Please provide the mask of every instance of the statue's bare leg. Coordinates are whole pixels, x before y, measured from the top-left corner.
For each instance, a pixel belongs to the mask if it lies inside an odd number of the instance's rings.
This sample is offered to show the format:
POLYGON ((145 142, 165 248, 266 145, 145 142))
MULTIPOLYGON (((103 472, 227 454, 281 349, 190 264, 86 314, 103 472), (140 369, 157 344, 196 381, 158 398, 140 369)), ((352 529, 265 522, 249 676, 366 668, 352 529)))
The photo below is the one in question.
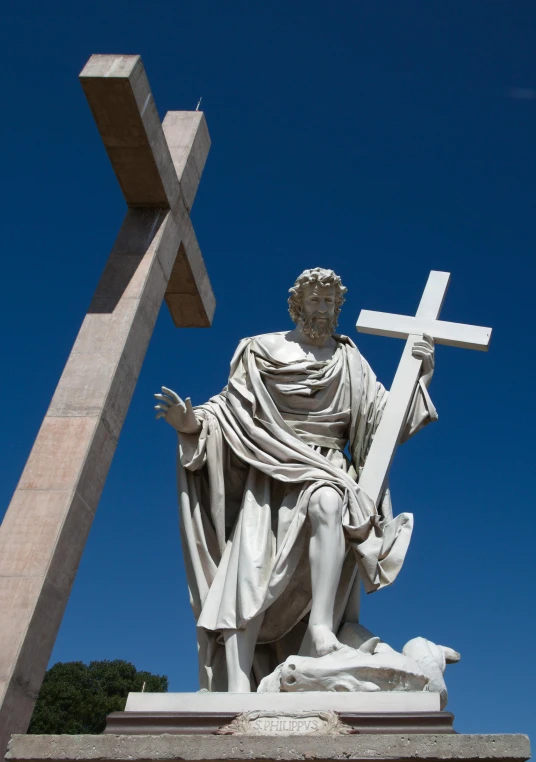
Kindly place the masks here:
POLYGON ((335 598, 339 582, 345 554, 345 541, 342 526, 342 500, 338 492, 330 487, 322 487, 314 492, 311 498, 308 510, 312 531, 309 548, 309 556, 311 571, 312 593, 312 603, 308 628, 312 643, 312 656, 322 656, 341 647, 333 631, 333 619, 335 598))
POLYGON ((250 677, 257 639, 264 616, 264 612, 249 622, 247 628, 239 630, 223 630, 228 678, 228 692, 239 693, 247 693, 251 691, 250 677))

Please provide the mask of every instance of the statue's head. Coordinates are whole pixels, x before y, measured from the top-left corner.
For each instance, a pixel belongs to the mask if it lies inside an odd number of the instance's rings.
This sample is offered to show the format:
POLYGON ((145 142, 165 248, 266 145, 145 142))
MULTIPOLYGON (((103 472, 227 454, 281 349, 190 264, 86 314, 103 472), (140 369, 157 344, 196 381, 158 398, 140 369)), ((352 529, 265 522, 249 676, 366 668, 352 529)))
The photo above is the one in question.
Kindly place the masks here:
POLYGON ((339 315, 347 288, 343 286, 341 279, 333 270, 321 268, 315 268, 302 272, 291 289, 288 301, 290 315, 294 323, 301 326, 302 330, 313 338, 322 338, 330 336, 337 325, 339 315))

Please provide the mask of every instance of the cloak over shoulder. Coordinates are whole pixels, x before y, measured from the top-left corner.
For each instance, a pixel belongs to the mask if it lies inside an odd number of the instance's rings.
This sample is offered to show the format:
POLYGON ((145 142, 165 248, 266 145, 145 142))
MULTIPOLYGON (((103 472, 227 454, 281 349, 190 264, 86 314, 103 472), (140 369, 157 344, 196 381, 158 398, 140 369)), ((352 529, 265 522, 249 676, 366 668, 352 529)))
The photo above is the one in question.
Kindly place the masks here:
MULTIPOLYGON (((356 481, 389 396, 349 338, 335 336, 339 344, 331 360, 321 362, 308 360, 287 364, 274 359, 258 338, 245 339, 239 345, 232 360, 228 384, 223 392, 195 410, 203 426, 197 435, 180 435, 178 466, 181 531, 191 601, 198 626, 202 687, 223 691, 221 646, 218 652, 218 635, 224 629, 240 629, 261 612, 266 612, 257 643, 282 643, 310 609, 311 598, 308 548, 309 524, 306 510, 313 491, 327 484, 339 492, 343 501, 343 527, 349 550, 341 578, 339 622, 353 576, 356 562, 367 593, 388 585, 395 580, 405 557, 413 527, 413 515, 404 513, 392 519, 388 493, 380 513, 356 481), (343 454, 347 443, 352 461, 343 454)), ((438 416, 423 384, 417 390, 408 419, 405 438, 438 416)), ((265 670, 257 666, 259 680, 265 670)))

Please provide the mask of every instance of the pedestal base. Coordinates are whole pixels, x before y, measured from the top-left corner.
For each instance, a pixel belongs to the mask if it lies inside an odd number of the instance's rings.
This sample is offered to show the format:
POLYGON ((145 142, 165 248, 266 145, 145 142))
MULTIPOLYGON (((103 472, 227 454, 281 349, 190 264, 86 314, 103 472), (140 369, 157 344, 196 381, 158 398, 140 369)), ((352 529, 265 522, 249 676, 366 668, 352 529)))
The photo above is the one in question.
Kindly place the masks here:
POLYGON ((119 735, 109 734, 68 736, 13 735, 6 756, 6 762, 83 762, 87 760, 102 762, 207 762, 215 761, 264 762, 289 760, 373 760, 377 762, 403 762, 434 761, 525 762, 530 756, 530 745, 526 735, 435 735, 352 735, 332 736, 258 737, 203 735, 119 735))
MULTIPOLYGON (((163 712, 159 713, 139 712, 116 712, 108 716, 105 734, 136 735, 158 735, 162 734, 185 735, 204 735, 216 733, 236 719, 237 712, 201 712, 163 712)), ((453 726, 454 716, 449 712, 379 713, 375 712, 357 713, 343 711, 337 713, 342 723, 350 727, 353 734, 422 734, 427 733, 436 734, 455 733, 453 726)), ((290 714, 286 712, 282 716, 290 714)))
POLYGON ((236 719, 252 713, 273 719, 274 715, 283 718, 281 728, 286 729, 286 720, 302 720, 305 713, 313 719, 315 712, 335 712, 341 721, 353 734, 440 733, 454 733, 452 714, 440 711, 440 698, 438 693, 418 691, 414 692, 310 692, 289 693, 129 693, 125 711, 113 713, 107 717, 106 734, 138 735, 151 734, 211 734, 222 730, 236 719))
POLYGON ((166 693, 130 692, 127 698, 125 712, 142 712, 146 713, 179 712, 202 713, 209 712, 240 713, 250 711, 294 711, 329 710, 341 713, 389 713, 440 712, 440 698, 438 693, 421 691, 409 692, 402 691, 350 692, 307 691, 290 693, 237 693, 215 692, 166 693))

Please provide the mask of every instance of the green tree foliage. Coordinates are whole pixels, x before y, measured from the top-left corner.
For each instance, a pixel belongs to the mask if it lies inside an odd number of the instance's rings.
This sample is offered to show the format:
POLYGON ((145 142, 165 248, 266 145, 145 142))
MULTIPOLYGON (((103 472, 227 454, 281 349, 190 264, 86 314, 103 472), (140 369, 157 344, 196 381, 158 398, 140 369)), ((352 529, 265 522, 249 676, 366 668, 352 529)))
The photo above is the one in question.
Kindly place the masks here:
POLYGON ((92 661, 88 666, 81 662, 57 663, 47 671, 36 704, 28 732, 35 734, 86 734, 101 733, 105 727, 107 714, 116 711, 123 711, 128 693, 132 691, 141 691, 143 683, 146 683, 145 690, 149 692, 166 692, 168 688, 168 677, 137 670, 133 664, 121 660, 107 661, 92 661))

